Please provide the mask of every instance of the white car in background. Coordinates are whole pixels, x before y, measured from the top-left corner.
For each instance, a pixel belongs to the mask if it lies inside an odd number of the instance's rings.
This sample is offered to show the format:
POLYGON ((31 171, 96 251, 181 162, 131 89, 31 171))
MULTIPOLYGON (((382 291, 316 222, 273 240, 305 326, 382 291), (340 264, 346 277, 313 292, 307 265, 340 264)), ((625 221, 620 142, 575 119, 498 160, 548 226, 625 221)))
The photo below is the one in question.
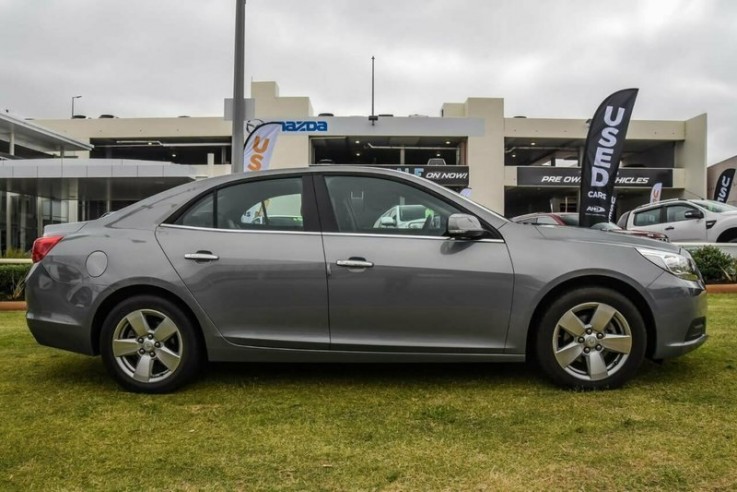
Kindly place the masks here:
POLYGON ((428 218, 433 216, 433 213, 423 205, 398 205, 389 209, 380 216, 374 224, 374 228, 418 229, 423 229, 428 218))
POLYGON ((619 223, 620 227, 624 222, 626 229, 636 229, 664 233, 674 242, 737 242, 737 207, 719 202, 708 200, 672 199, 641 206, 623 215, 619 223))

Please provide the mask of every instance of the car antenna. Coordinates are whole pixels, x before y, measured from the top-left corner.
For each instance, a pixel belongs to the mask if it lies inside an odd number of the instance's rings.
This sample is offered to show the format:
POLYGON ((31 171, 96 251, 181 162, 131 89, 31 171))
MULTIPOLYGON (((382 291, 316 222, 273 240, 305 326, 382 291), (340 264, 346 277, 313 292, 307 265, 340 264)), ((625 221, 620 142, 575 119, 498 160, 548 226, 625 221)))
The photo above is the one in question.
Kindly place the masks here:
POLYGON ((372 68, 371 75, 371 114, 368 118, 372 126, 374 126, 379 117, 374 114, 374 69, 375 56, 371 56, 371 61, 372 68))

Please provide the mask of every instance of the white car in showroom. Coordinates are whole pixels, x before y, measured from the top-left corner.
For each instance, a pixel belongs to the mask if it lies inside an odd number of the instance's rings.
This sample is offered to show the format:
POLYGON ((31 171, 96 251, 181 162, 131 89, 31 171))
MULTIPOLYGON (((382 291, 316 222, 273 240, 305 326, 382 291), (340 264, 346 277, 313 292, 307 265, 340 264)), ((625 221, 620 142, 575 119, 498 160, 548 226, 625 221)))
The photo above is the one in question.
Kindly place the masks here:
POLYGON ((711 200, 682 199, 672 199, 644 205, 624 214, 620 219, 619 224, 627 229, 636 229, 664 233, 674 242, 737 242, 737 207, 711 200))

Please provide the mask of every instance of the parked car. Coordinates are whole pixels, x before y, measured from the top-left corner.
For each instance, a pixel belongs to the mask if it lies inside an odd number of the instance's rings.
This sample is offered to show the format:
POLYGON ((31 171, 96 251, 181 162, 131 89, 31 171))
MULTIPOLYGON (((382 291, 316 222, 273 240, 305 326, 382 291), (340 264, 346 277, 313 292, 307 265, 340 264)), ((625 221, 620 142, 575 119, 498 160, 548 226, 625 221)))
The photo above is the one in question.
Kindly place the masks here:
MULTIPOLYGON (((260 216, 253 219, 252 224, 265 224, 275 226, 302 227, 302 216, 280 215, 274 215, 272 216, 260 216)), ((241 220, 242 224, 247 221, 241 220)))
POLYGON ((427 221, 432 219, 434 212, 422 205, 412 204, 414 205, 397 205, 392 207, 381 215, 374 224, 373 228, 422 229, 427 221))
POLYGON ((670 244, 576 228, 544 228, 515 224, 443 187, 402 172, 346 166, 332 166, 228 175, 180 185, 94 221, 50 226, 34 245, 34 264, 26 280, 27 323, 38 343, 90 355, 100 354, 111 375, 127 390, 155 393, 175 390, 198 375, 203 361, 336 362, 519 362, 535 359, 553 382, 567 387, 594 389, 618 387, 633 376, 645 357, 657 360, 678 356, 699 347, 706 339, 706 292, 690 253, 670 244), (394 206, 418 205, 432 211, 433 218, 422 229, 377 227, 377 219, 394 206), (244 223, 239 219, 259 204, 266 214, 282 213, 303 218, 288 225, 244 223))
POLYGON ((640 206, 629 212, 626 218, 626 229, 634 228, 667 234, 672 241, 723 242, 737 242, 737 207, 712 200, 672 199, 640 206))
MULTIPOLYGON (((529 224, 571 226, 578 227, 579 223, 579 213, 546 213, 533 213, 515 217, 511 219, 513 222, 529 224)), ((593 225, 591 228, 593 229, 622 234, 649 238, 661 241, 668 242, 669 238, 668 235, 657 232, 634 229, 625 229, 616 224, 609 222, 604 222, 593 225)))

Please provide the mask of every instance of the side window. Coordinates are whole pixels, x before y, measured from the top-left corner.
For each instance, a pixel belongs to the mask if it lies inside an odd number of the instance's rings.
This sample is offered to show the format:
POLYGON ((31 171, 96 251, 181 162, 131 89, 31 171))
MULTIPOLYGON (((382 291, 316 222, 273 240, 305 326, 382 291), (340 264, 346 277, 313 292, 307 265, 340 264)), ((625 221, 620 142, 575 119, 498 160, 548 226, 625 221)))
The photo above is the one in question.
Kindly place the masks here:
POLYGON ((269 230, 284 230, 299 231, 304 230, 302 211, 302 178, 289 178, 244 182, 217 190, 200 199, 176 220, 175 224, 187 226, 224 229, 269 230))
POLYGON ((224 229, 272 230, 286 230, 299 231, 304 230, 302 211, 302 178, 285 178, 280 179, 246 182, 218 190, 216 207, 217 215, 217 228, 224 229))
POLYGON ((335 215, 339 232, 442 236, 446 234, 448 217, 459 210, 444 201, 414 187, 391 180, 361 176, 326 176, 325 180, 328 192, 335 215))
POLYGON ((214 211, 213 207, 214 199, 214 193, 210 193, 198 201, 176 220, 175 224, 193 227, 214 228, 214 211))
POLYGON ((617 222, 617 224, 620 228, 626 229, 627 220, 629 216, 630 212, 629 211, 622 214, 622 215, 617 222))
POLYGON ((687 220, 692 220, 685 217, 685 213, 689 211, 696 211, 696 209, 692 207, 685 205, 674 205, 666 207, 666 222, 675 222, 687 220))
POLYGON ((661 222, 660 215, 661 217, 661 207, 656 208, 640 212, 635 212, 633 222, 635 226, 648 226, 657 224, 661 222))

